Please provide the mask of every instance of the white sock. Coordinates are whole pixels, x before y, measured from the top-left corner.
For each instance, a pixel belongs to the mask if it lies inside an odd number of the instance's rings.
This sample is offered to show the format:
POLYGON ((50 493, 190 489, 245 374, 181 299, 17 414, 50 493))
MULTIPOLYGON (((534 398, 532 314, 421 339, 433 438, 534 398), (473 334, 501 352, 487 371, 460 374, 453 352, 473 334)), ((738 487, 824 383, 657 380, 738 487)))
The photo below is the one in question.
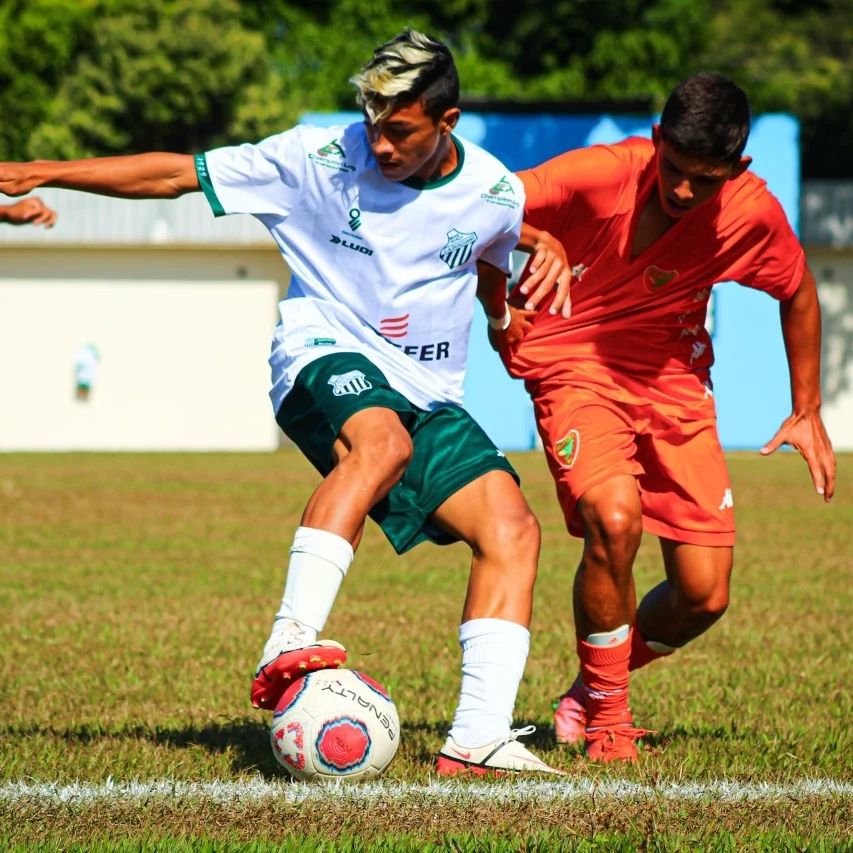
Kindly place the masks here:
POLYGON ((349 542, 337 535, 323 530, 300 526, 295 532, 283 597, 273 625, 272 636, 288 622, 298 622, 303 628, 303 634, 309 642, 314 642, 327 621, 341 584, 353 559, 353 549, 349 542))
POLYGON ((467 621, 459 627, 459 638, 462 649, 462 682, 459 700, 450 733, 456 743, 464 747, 482 746, 509 734, 516 696, 528 654, 530 637, 528 629, 516 623, 501 619, 481 618, 467 621))

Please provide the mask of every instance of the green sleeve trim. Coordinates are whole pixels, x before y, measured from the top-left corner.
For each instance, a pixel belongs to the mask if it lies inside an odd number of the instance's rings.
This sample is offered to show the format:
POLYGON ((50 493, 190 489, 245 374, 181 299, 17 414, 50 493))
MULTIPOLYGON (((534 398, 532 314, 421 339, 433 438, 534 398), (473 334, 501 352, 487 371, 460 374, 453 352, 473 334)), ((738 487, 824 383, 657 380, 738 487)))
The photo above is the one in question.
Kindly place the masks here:
POLYGON ((196 171, 200 186, 210 206, 215 217, 225 216, 226 212, 217 196, 210 177, 205 153, 194 154, 194 162, 196 171))

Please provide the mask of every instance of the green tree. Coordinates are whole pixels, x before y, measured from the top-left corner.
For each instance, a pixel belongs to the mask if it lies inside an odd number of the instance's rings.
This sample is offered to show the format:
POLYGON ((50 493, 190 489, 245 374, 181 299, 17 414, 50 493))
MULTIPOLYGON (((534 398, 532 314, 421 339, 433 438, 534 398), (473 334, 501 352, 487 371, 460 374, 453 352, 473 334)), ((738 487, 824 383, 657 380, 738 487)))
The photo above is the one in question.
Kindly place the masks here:
POLYGON ((275 94, 279 85, 272 72, 262 34, 248 30, 241 23, 239 6, 232 0, 139 0, 119 5, 93 25, 89 42, 80 50, 70 74, 63 80, 46 116, 30 137, 29 152, 32 157, 74 157, 155 150, 191 151, 218 144, 243 135, 253 136, 268 130, 273 118, 264 109, 262 89, 275 94))
POLYGON ((57 89, 68 73, 102 3, 97 0, 1 0, 0 5, 0 159, 25 159, 28 153, 28 142, 35 128, 44 120, 57 89))

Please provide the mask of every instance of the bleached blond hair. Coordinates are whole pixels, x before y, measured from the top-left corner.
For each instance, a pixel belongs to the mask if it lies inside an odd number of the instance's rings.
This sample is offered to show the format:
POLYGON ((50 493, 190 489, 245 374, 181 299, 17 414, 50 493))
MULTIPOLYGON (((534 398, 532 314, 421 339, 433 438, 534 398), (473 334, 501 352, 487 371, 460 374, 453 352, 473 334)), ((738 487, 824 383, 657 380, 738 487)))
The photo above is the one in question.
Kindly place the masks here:
POLYGON ((371 124, 383 120, 401 104, 423 99, 425 113, 436 120, 445 110, 459 103, 459 82, 454 60, 447 46, 428 35, 409 29, 377 48, 372 58, 351 80, 357 91, 357 101, 371 124))

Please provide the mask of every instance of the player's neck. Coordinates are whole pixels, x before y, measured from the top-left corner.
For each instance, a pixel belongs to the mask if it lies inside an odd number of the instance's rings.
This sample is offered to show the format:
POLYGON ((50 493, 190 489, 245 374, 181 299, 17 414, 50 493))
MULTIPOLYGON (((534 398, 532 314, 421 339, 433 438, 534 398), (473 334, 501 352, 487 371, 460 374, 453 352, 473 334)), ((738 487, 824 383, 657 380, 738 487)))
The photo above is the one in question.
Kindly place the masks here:
POLYGON ((439 180, 452 173, 458 164, 458 153, 450 135, 449 134, 440 138, 438 147, 432 157, 413 176, 428 182, 439 180))
POLYGON ((657 192, 653 189, 646 201, 639 215, 631 246, 631 257, 635 258, 652 245, 670 229, 678 220, 671 218, 664 212, 657 192))

